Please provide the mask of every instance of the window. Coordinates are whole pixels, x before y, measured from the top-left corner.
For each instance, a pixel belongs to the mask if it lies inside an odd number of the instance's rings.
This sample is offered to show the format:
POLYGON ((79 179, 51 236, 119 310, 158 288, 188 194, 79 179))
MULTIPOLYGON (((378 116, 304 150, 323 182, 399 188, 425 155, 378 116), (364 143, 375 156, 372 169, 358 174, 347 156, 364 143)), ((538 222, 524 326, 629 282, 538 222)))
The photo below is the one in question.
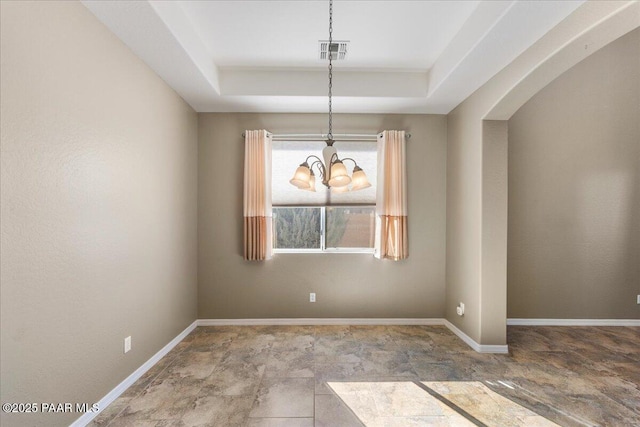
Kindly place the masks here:
POLYGON ((307 207, 298 206, 294 207, 273 207, 274 235, 274 251, 279 252, 362 252, 369 253, 373 252, 374 243, 375 215, 375 206, 351 206, 307 207))
MULTIPOLYGON (((322 184, 317 175, 316 192, 299 190, 288 182, 296 169, 310 153, 321 157, 321 152, 325 145, 322 141, 299 142, 295 141, 273 141, 272 164, 273 241, 274 253, 316 253, 321 252, 344 253, 373 253, 375 224, 376 173, 377 141, 363 142, 335 142, 340 158, 350 157, 357 160, 358 164, 365 172, 372 186, 355 192, 333 193, 322 184)), ((354 168, 349 162, 344 164, 349 168, 354 168)))
POLYGON ((316 251, 322 249, 323 231, 322 216, 322 208, 316 207, 282 207, 278 208, 273 208, 273 219, 274 223, 273 232, 274 249, 281 249, 304 250, 316 251))
POLYGON ((373 250, 374 246, 375 214, 375 206, 360 207, 326 207, 326 248, 338 250, 343 249, 367 248, 373 250))

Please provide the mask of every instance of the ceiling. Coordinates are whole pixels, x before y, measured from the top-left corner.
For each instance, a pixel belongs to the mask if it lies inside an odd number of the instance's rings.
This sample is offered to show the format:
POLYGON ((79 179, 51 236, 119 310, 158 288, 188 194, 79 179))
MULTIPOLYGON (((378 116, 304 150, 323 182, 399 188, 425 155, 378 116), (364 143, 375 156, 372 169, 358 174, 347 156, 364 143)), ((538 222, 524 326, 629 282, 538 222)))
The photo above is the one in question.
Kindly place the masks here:
MULTIPOLYGON (((82 3, 91 11, 198 112, 327 112, 327 61, 319 59, 318 40, 328 40, 328 1, 124 1, 86 0, 82 3)), ((347 60, 334 62, 334 111, 364 113, 437 113, 446 114, 577 8, 584 1, 362 1, 334 0, 333 39, 350 41, 347 60)))

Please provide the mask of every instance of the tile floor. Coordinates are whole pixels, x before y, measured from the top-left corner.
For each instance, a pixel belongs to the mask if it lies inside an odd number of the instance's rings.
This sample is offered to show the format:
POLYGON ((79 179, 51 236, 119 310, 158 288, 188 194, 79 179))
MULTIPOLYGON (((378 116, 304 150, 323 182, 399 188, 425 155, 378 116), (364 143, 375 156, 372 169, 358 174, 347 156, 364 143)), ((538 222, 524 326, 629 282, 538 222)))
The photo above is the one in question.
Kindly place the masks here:
POLYGON ((358 426, 566 426, 640 426, 640 327, 508 327, 509 355, 478 354, 443 326, 256 326, 251 327, 199 327, 99 415, 90 426, 217 426, 286 427, 319 426, 341 427, 358 426))

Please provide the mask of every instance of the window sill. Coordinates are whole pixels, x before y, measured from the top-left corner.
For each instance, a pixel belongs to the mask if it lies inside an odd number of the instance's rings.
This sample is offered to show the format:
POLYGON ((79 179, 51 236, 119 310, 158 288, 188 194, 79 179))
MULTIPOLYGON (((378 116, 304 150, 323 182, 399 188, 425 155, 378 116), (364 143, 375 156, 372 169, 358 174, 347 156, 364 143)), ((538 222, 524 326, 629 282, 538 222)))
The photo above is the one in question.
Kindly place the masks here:
POLYGON ((273 249, 273 254, 367 254, 374 255, 374 248, 364 248, 360 249, 354 248, 348 249, 327 249, 323 250, 319 249, 273 249))

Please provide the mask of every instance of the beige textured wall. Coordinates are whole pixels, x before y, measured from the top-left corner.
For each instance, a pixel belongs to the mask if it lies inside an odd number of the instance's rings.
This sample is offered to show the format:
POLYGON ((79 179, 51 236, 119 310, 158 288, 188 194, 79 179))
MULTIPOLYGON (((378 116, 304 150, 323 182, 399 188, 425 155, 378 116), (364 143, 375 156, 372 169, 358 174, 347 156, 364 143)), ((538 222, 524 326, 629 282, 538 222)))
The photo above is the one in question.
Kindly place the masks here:
POLYGON ((445 310, 446 318, 481 345, 506 345, 506 327, 507 307, 505 294, 507 270, 507 158, 506 154, 507 132, 503 125, 499 125, 495 122, 508 120, 526 101, 564 72, 599 49, 640 25, 640 3, 631 1, 619 2, 586 2, 448 114, 447 169, 447 280, 445 310), (456 316, 455 307, 460 301, 464 302, 466 310, 464 317, 456 316))
POLYGON ((483 232, 482 247, 482 269, 481 304, 480 331, 482 339, 486 342, 498 343, 504 338, 504 329, 506 325, 506 274, 507 242, 507 185, 508 173, 507 162, 508 154, 507 121, 498 121, 484 120, 483 124, 482 165, 483 170, 482 179, 482 228, 483 232), (502 318, 496 318, 495 314, 499 314, 502 318))
POLYGON ((398 262, 375 259, 371 254, 276 254, 272 260, 262 263, 243 261, 242 256, 242 229, 243 130, 265 128, 277 133, 326 133, 326 114, 200 114, 199 119, 199 318, 313 318, 324 317, 347 318, 371 317, 380 318, 442 317, 445 291, 445 208, 446 120, 445 116, 409 115, 334 115, 334 133, 357 132, 373 133, 385 129, 404 129, 413 134, 407 145, 409 201, 409 259, 398 262), (317 293, 317 303, 308 303, 310 291, 317 293))
POLYGON ((481 243, 482 233, 480 208, 481 210, 482 154, 482 120, 468 120, 465 113, 456 109, 448 115, 447 168, 447 188, 446 201, 447 205, 446 264, 446 290, 445 313, 446 318, 477 342, 480 342, 481 288, 481 243), (459 302, 465 303, 465 313, 463 317, 457 316, 455 309, 459 302))
POLYGON ((520 318, 640 318, 640 305, 636 305, 636 297, 640 292, 640 30, 635 30, 594 54, 564 74, 526 103, 509 121, 509 226, 508 249, 508 317, 520 318))
MULTIPOLYGON (((1 7, 1 352, 1 402, 96 402, 196 319, 197 224, 197 115, 158 77, 138 59, 85 8, 77 2, 2 2, 1 7), (132 335, 133 351, 123 355, 123 337, 132 335)), ((0 421, 1 426, 66 426, 81 414, 3 415, 0 421)))

